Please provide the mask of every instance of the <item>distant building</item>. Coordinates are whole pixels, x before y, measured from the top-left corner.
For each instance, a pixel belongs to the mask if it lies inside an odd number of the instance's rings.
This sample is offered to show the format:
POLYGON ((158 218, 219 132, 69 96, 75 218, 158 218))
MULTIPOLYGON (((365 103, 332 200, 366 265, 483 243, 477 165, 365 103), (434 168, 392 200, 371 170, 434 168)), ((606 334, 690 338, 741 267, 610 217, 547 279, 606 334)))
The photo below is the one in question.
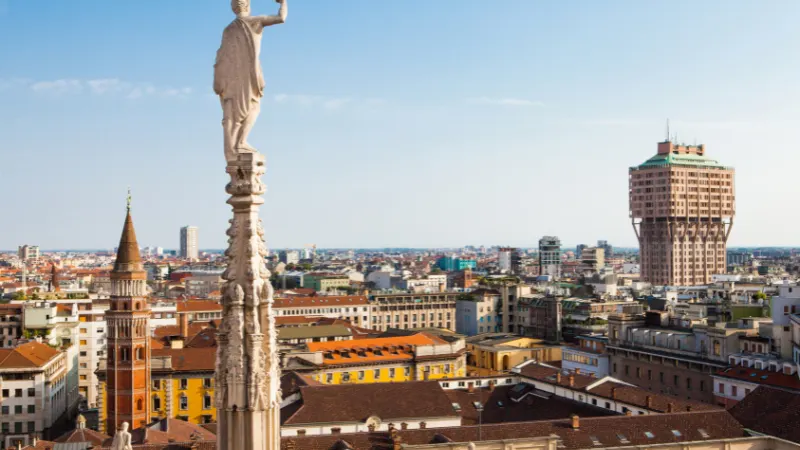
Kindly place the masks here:
POLYGON ((471 269, 477 269, 477 261, 473 259, 463 259, 452 256, 445 256, 437 260, 437 265, 441 270, 446 271, 460 271, 468 268, 471 269))
POLYGON ((598 378, 601 378, 609 375, 609 357, 605 350, 608 340, 607 336, 597 335, 582 335, 575 338, 577 345, 564 345, 561 352, 562 360, 562 368, 567 371, 593 375, 598 378))
POLYGON ((547 275, 558 278, 561 274, 561 244, 559 238, 555 236, 545 236, 539 240, 539 259, 540 275, 547 275))
POLYGON ((198 238, 198 228, 195 226, 185 226, 180 229, 180 257, 190 259, 199 259, 198 238))
POLYGON ((586 244, 579 244, 576 246, 575 259, 580 259, 582 253, 584 249, 588 247, 586 244))
POLYGON ((608 259, 612 258, 614 253, 613 252, 613 247, 605 240, 598 240, 597 242, 597 246, 598 248, 602 248, 604 251, 605 258, 608 259))
POLYGON ((458 296, 456 304, 456 332, 468 336, 472 336, 483 333, 490 332, 499 332, 501 325, 497 318, 500 305, 501 296, 499 291, 488 289, 478 289, 467 294, 458 296))
POLYGON ((499 249, 498 260, 498 267, 501 271, 514 274, 519 273, 521 262, 521 256, 517 248, 504 247, 499 249))
POLYGON ((279 261, 285 264, 298 264, 300 260, 300 255, 298 251, 283 250, 279 252, 279 261))
POLYGON ((508 371, 518 365, 528 361, 536 361, 540 362, 561 360, 561 347, 557 345, 548 345, 541 339, 525 337, 510 333, 487 333, 471 337, 466 339, 469 366, 497 371, 508 371))
POLYGON ((26 261, 35 261, 39 259, 40 255, 40 251, 39 246, 29 245, 18 246, 18 256, 21 260, 26 261))
POLYGON ((727 251, 727 265, 744 265, 748 263, 753 259, 752 253, 746 252, 739 252, 727 251))
POLYGON ((706 157, 704 145, 695 146, 679 145, 668 140, 658 144, 657 154, 638 166, 629 169, 629 185, 630 217, 639 242, 639 248, 642 280, 656 285, 685 286, 708 284, 711 280, 711 275, 726 272, 726 245, 735 213, 734 170, 706 157))
POLYGON ((303 277, 303 287, 307 288, 311 288, 319 292, 324 292, 350 286, 350 281, 349 276, 343 274, 316 272, 306 273, 303 277))
POLYGON ((592 271, 596 272, 597 271, 605 266, 605 256, 604 249, 599 247, 590 247, 588 248, 584 248, 580 256, 584 270, 592 271))

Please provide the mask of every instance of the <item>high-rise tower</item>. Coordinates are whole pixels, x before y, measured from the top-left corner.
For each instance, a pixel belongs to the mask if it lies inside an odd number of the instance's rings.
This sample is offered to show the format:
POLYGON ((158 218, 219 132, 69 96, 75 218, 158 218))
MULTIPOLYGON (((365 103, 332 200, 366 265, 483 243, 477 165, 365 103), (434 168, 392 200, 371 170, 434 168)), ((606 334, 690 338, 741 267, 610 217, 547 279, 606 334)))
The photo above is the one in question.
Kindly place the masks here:
POLYGON ((180 257, 191 259, 196 259, 199 257, 198 240, 198 228, 195 226, 185 226, 180 229, 180 257))
POLYGON ((656 285, 697 285, 709 283, 713 274, 726 272, 726 245, 735 213, 734 170, 706 157, 704 145, 695 146, 679 145, 668 141, 658 143, 657 154, 639 166, 631 167, 629 173, 630 216, 639 242, 642 279, 656 285))
POLYGON ((151 314, 146 298, 146 274, 140 256, 139 249, 131 216, 129 203, 116 260, 111 275, 111 292, 110 309, 105 312, 108 329, 106 379, 107 412, 105 432, 112 434, 124 422, 128 422, 134 429, 150 423, 150 375, 151 365, 150 358, 149 323, 151 314))

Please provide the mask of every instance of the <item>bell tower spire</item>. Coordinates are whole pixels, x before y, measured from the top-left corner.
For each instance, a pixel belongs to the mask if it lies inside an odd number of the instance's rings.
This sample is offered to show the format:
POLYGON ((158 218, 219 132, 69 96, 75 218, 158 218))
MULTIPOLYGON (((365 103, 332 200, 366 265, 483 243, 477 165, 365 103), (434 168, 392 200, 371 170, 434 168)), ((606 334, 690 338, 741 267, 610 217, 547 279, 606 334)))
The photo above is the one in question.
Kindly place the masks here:
POLYGON ((150 423, 151 416, 150 373, 151 369, 150 354, 150 310, 146 298, 147 294, 146 275, 141 258, 137 239, 130 211, 130 192, 129 190, 125 218, 116 259, 111 275, 111 294, 110 309, 105 313, 108 329, 106 376, 107 412, 105 430, 110 435, 124 422, 128 422, 132 428, 138 428, 150 423))

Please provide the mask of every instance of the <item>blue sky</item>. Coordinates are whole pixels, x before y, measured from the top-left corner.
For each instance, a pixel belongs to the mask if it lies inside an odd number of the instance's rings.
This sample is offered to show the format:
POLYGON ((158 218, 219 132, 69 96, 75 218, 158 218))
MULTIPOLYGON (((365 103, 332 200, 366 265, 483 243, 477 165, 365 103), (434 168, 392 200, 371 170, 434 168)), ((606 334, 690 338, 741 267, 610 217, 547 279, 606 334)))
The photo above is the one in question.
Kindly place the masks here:
MULTIPOLYGON (((533 246, 541 235, 556 234, 568 245, 604 239, 621 246, 636 244, 627 214, 627 169, 652 155, 669 119, 680 140, 707 144, 709 155, 737 168, 737 215, 730 245, 800 245, 793 225, 799 221, 796 134, 800 119, 800 1, 776 1, 417 0, 291 0, 288 23, 265 31, 261 56, 267 84, 261 115, 249 141, 268 156, 267 201, 262 213, 271 248, 317 243, 321 247, 450 246, 489 244, 533 246)), ((110 1, 0 0, 0 166, 3 170, 5 220, 0 223, 0 249, 30 243, 47 248, 112 248, 120 236, 127 185, 134 190, 134 217, 141 245, 177 246, 180 225, 199 225, 201 248, 222 248, 229 209, 226 202, 219 105, 211 90, 212 67, 222 30, 232 19, 228 0, 110 1)), ((277 6, 272 0, 254 0, 253 13, 275 13, 277 6)))

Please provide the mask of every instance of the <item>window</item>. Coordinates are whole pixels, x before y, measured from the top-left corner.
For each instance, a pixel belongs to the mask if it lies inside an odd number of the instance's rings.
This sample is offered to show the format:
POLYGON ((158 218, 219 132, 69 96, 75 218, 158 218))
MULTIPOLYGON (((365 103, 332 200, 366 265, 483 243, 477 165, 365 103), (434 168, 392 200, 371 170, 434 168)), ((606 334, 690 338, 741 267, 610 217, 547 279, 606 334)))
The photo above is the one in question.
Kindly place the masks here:
POLYGON ((30 397, 35 397, 35 388, 28 388, 27 391, 27 396, 30 397))
POLYGON ((152 410, 155 411, 159 411, 161 408, 161 399, 159 396, 155 395, 152 398, 152 410))
POLYGON ((679 377, 678 375, 674 375, 674 379, 673 382, 674 380, 674 385, 677 386, 679 385, 679 377))
POLYGON ((333 427, 335 428, 331 428, 331 434, 340 434, 341 432, 341 428, 337 427, 333 427))
POLYGON ((22 422, 15 422, 14 425, 14 432, 17 433, 22 433, 23 431, 23 426, 22 422))
POLYGON ((27 413, 30 414, 34 414, 35 412, 35 405, 28 405, 27 408, 27 413))
POLYGON ((9 423, 7 422, 3 422, 0 429, 4 434, 6 434, 10 431, 9 428, 9 423))
POLYGON ((144 405, 142 397, 136 400, 137 411, 141 411, 144 409, 144 405))
POLYGON ((80 328, 80 334, 87 334, 88 330, 85 328, 80 328))
POLYGON ((32 433, 35 432, 35 422, 31 421, 27 422, 27 427, 28 433, 32 433))
POLYGON ((350 380, 350 373, 348 372, 343 372, 341 375, 341 381, 344 382, 349 382, 350 380))
POLYGON ((404 376, 409 377, 410 375, 410 369, 411 368, 407 367, 405 368, 404 369, 404 376))
POLYGON ((613 372, 616 373, 617 371, 617 364, 615 363, 613 363, 613 372))
POLYGON ((87 340, 83 339, 81 340, 80 341, 80 345, 84 346, 87 345, 87 340))
POLYGON ((605 402, 605 408, 607 409, 611 409, 611 403, 609 402, 605 402))
POLYGON ((736 385, 732 385, 732 390, 731 392, 732 396, 736 397, 737 395, 737 390, 738 390, 736 385))
POLYGON ((718 386, 718 393, 724 393, 725 391, 725 387, 724 383, 719 383, 718 386))
POLYGON ((161 388, 161 380, 152 380, 152 389, 155 390, 160 390, 161 388))
POLYGON ((10 411, 9 408, 9 406, 5 405, 4 405, 1 407, 2 415, 8 415, 10 411))
POLYGON ((641 378, 641 368, 637 367, 636 370, 636 376, 637 378, 641 378))
MULTIPOLYGON (((80 354, 81 357, 85 357, 87 356, 87 352, 83 351, 81 351, 80 354)), ((113 358, 113 350, 109 350, 109 354, 110 358, 113 358)))
POLYGON ((326 376, 326 382, 328 383, 332 383, 333 379, 333 374, 331 373, 327 373, 326 376))
POLYGON ((664 374, 665 373, 661 372, 659 374, 659 381, 662 383, 664 383, 664 378, 665 380, 664 374))
POLYGON ((185 394, 181 394, 180 397, 179 402, 179 406, 181 410, 187 410, 188 408, 188 398, 185 394))
POLYGON ((179 384, 179 389, 182 390, 186 390, 188 387, 188 380, 184 378, 185 379, 180 379, 179 384))
POLYGON ((21 389, 15 389, 15 397, 23 397, 23 390, 21 389))
POLYGON ((204 378, 203 381, 203 387, 206 388, 211 388, 212 386, 212 379, 210 378, 204 378))
POLYGON ((626 365, 624 367, 624 373, 627 377, 629 374, 629 367, 630 366, 626 365))
POLYGON ((394 368, 390 368, 389 371, 389 378, 394 378, 396 373, 396 369, 394 368))
POLYGON ((700 392, 704 392, 705 390, 705 386, 704 380, 700 380, 699 384, 699 388, 700 392))
POLYGON ((380 369, 374 369, 374 371, 373 376, 375 380, 376 380, 380 378, 380 369))
POLYGON ((203 399, 203 409, 205 409, 207 410, 212 408, 212 398, 210 395, 206 394, 203 399))
POLYGON ((686 381, 686 386, 687 390, 691 390, 692 388, 692 382, 691 378, 687 378, 686 381))
POLYGON ((363 381, 365 377, 365 371, 361 370, 363 371, 358 371, 358 379, 359 381, 363 381))

